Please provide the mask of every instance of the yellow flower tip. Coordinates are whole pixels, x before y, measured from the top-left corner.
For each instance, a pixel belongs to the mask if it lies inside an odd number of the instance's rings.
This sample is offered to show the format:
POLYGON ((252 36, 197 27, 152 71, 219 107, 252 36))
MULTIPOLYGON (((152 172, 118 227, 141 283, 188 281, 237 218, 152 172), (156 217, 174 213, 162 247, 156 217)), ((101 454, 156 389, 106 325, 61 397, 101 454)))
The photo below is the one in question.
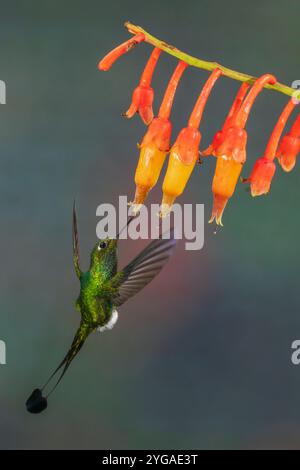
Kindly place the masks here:
POLYGON ((292 171, 294 168, 296 163, 296 159, 294 156, 290 156, 286 155, 285 156, 278 159, 281 166, 284 171, 288 173, 292 171))
POLYGON ((255 187, 251 187, 251 196, 254 197, 258 197, 263 195, 267 195, 269 193, 269 189, 260 189, 255 187))
POLYGON ((270 191, 271 184, 276 170, 276 166, 273 160, 266 157, 260 157, 256 162, 249 178, 251 193, 252 197, 260 196, 266 194, 270 191))
POLYGON ((271 187, 271 181, 267 182, 258 181, 256 185, 254 182, 250 182, 251 194, 254 198, 255 197, 261 196, 269 194, 271 187))
POLYGON ((131 104, 131 105, 127 111, 122 113, 122 115, 124 118, 131 119, 138 111, 138 107, 133 104, 131 104))
POLYGON ((295 165, 291 166, 292 167, 288 166, 285 166, 281 165, 283 170, 287 173, 290 173, 293 169, 295 165))
POLYGON ((130 208, 130 215, 136 216, 137 215, 138 215, 143 204, 139 204, 131 203, 130 208))
POLYGON ((257 197, 261 195, 256 189, 252 188, 251 189, 251 196, 253 197, 257 197))
POLYGON ((160 208, 159 216, 160 218, 164 218, 168 216, 172 209, 172 207, 176 198, 174 195, 164 194, 160 208))
POLYGON ((222 219, 222 215, 220 216, 216 215, 218 214, 212 213, 212 215, 209 221, 207 222, 210 224, 214 222, 215 220, 216 225, 223 227, 222 219))
POLYGON ((141 206, 144 202, 146 199, 151 188, 146 186, 140 185, 138 184, 136 187, 135 198, 134 196, 133 206, 141 206))
POLYGON ((128 207, 130 208, 129 213, 130 216, 134 215, 132 211, 133 205, 134 207, 134 203, 135 202, 131 201, 127 203, 127 207, 128 207))
POLYGON ((164 218, 165 218, 170 214, 172 207, 167 204, 162 204, 160 208, 159 215, 159 217, 163 219, 164 218))
POLYGON ((218 218, 218 215, 215 220, 216 220, 216 224, 219 226, 223 227, 222 219, 222 215, 221 214, 218 218))
POLYGON ((282 169, 287 173, 289 173, 294 169, 295 165, 291 166, 283 166, 282 164, 282 169))
POLYGON ((132 100, 131 104, 129 108, 123 115, 125 117, 129 119, 133 117, 137 113, 139 113, 142 120, 146 125, 149 125, 153 119, 153 111, 152 106, 154 95, 153 89, 149 86, 143 86, 139 85, 134 91, 132 96, 132 100))
POLYGON ((223 228, 222 218, 224 211, 228 201, 228 198, 225 197, 217 194, 214 194, 213 201, 213 206, 211 218, 210 217, 209 223, 212 223, 214 220, 218 226, 222 226, 223 228))
POLYGON ((146 199, 151 188, 149 187, 144 186, 140 185, 137 185, 136 188, 135 194, 134 201, 128 204, 131 209, 131 215, 132 215, 136 216, 140 211, 141 207, 146 199))
POLYGON ((146 126, 149 126, 153 120, 154 116, 154 114, 152 108, 144 108, 146 109, 140 108, 139 111, 140 116, 142 120, 146 126))

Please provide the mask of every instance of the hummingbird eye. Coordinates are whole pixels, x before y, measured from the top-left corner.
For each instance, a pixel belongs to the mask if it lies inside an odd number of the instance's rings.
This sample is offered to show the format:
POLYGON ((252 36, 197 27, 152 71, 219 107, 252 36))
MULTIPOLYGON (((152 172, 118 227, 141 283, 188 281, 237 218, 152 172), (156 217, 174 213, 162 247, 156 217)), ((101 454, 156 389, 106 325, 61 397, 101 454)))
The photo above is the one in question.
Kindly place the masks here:
POLYGON ((107 243, 103 241, 99 244, 99 249, 105 249, 107 247, 107 243))

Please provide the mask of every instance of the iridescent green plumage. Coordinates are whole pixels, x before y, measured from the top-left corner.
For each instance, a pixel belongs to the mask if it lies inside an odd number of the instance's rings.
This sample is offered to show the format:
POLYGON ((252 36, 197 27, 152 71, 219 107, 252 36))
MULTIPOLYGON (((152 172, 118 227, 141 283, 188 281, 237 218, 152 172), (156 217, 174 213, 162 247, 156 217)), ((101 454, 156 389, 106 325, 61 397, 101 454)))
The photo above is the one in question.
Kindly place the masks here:
MULTIPOLYGON (((109 324, 117 308, 147 285, 160 271, 169 258, 175 243, 173 231, 166 236, 153 241, 130 263, 121 271, 117 272, 117 245, 118 239, 105 239, 97 242, 91 253, 89 270, 84 272, 80 269, 79 248, 76 212, 74 204, 73 213, 73 259, 76 274, 80 282, 80 292, 75 304, 81 315, 81 321, 70 348, 65 357, 43 388, 43 390, 62 367, 62 372, 55 386, 48 395, 52 392, 62 378, 72 361, 81 349, 88 336, 98 328, 102 331, 109 324)), ((42 395, 42 390, 36 389, 27 401, 27 410, 36 414, 47 407, 47 401, 42 395)))

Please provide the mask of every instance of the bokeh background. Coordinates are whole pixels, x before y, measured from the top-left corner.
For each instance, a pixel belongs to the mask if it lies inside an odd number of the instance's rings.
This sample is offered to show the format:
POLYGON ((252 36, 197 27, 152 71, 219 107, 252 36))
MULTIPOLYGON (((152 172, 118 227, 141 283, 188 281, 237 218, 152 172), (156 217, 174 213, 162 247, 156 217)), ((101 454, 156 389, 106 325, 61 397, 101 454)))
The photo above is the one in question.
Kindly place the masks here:
MULTIPOLYGON (((133 176, 138 156, 136 145, 146 130, 138 118, 128 121, 121 118, 151 50, 146 44, 121 59, 107 74, 97 71, 98 60, 115 45, 129 37, 122 23, 128 19, 189 53, 256 75, 271 72, 288 85, 300 78, 299 57, 299 0, 263 0, 250 2, 229 0, 159 1, 15 1, 0 0, 0 78, 7 83, 7 104, 0 109, 0 202, 1 227, 0 338, 7 343, 7 366, 0 366, 0 447, 4 449, 135 449, 139 448, 160 449, 300 448, 300 369, 291 364, 291 342, 300 338, 299 287, 299 167, 288 176, 279 168, 269 197, 252 199, 244 186, 240 184, 226 211, 223 229, 214 234, 214 228, 206 225, 204 250, 187 253, 181 243, 167 268, 148 288, 122 308, 118 324, 111 333, 92 336, 42 415, 28 415, 23 404, 33 387, 41 385, 66 352, 80 319, 73 305, 79 290, 71 256, 71 213, 74 196, 77 200, 82 260, 87 267, 89 252, 95 241, 96 207, 103 202, 117 203, 119 194, 133 195, 133 176)), ((255 159, 262 154, 269 135, 287 98, 268 90, 259 97, 249 121, 248 161, 243 174, 247 177, 255 159)), ((205 148, 220 127, 239 84, 226 78, 221 79, 210 99, 201 129, 205 148)), ((173 115, 174 137, 183 125, 208 74, 203 70, 188 69, 177 93, 173 115)), ((181 202, 205 203, 206 221, 211 211, 211 180, 215 166, 212 158, 196 169, 181 202)), ((156 91, 155 111, 176 62, 163 54, 152 82, 156 91)), ((145 243, 122 241, 120 248, 121 265, 134 255, 145 243)), ((161 194, 160 183, 148 202, 159 202, 161 194)))

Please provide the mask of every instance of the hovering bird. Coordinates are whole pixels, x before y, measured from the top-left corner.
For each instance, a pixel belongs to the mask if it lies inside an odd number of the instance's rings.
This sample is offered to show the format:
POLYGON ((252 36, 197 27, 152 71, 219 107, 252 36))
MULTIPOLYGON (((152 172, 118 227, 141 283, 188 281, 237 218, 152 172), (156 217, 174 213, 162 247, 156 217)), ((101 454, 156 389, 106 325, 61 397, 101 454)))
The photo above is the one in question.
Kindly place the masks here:
MULTIPOLYGON (((80 269, 79 254, 79 246, 76 210, 74 202, 73 211, 73 258, 75 271, 80 283, 80 293, 75 305, 81 314, 81 322, 68 352, 42 389, 35 389, 26 402, 27 410, 31 413, 39 413, 47 407, 47 399, 57 386, 61 380, 75 357, 81 349, 89 335, 96 330, 101 332, 112 328, 118 319, 117 309, 146 286, 161 270, 170 257, 176 242, 174 238, 174 232, 173 228, 168 233, 153 241, 134 259, 121 271, 117 270, 118 258, 117 254, 118 234, 116 239, 107 238, 97 242, 92 251, 89 270, 85 273, 80 269), (62 368, 61 373, 55 385, 47 396, 43 396, 43 391, 62 368)), ((128 219, 128 225, 134 217, 128 219)))

